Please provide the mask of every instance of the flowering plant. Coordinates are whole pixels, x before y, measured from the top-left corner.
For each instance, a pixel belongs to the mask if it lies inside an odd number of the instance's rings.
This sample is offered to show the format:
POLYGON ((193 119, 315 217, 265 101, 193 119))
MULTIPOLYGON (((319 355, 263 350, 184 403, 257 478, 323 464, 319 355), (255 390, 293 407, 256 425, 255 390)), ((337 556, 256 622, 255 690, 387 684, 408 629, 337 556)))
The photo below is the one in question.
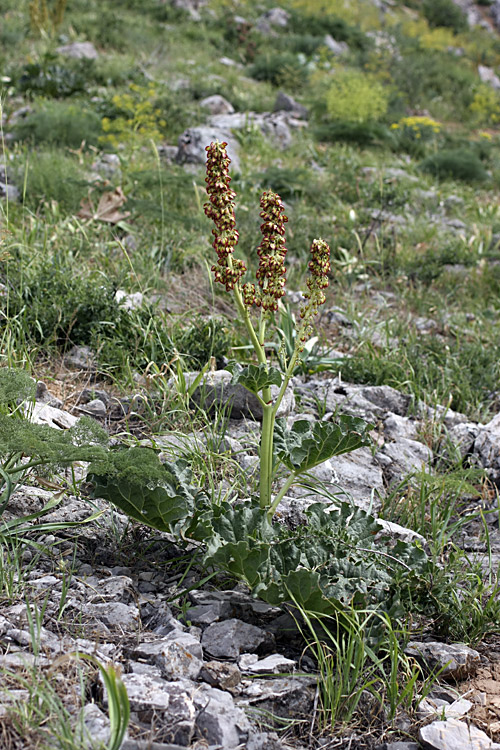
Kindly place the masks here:
POLYGON ((284 420, 277 420, 277 414, 300 355, 312 331, 312 321, 326 299, 325 290, 329 283, 330 248, 323 239, 314 239, 311 245, 307 289, 297 325, 296 344, 283 373, 268 362, 265 341, 266 329, 285 291, 286 275, 285 261, 286 253, 285 225, 288 220, 284 213, 284 205, 279 195, 270 191, 264 192, 260 200, 262 240, 257 250, 259 262, 255 283, 244 281, 246 267, 242 260, 233 255, 239 239, 234 210, 236 194, 230 187, 229 167, 230 161, 226 151, 226 143, 213 142, 207 148, 207 192, 210 200, 205 204, 205 214, 214 221, 213 244, 218 260, 212 267, 215 281, 233 293, 239 314, 247 330, 258 362, 234 372, 232 384, 239 383, 257 396, 263 412, 260 446, 260 506, 272 517, 285 493, 300 475, 331 457, 367 444, 367 425, 361 420, 343 415, 336 423, 320 423, 312 426, 307 420, 298 420, 288 432, 284 420), (271 492, 273 480, 280 463, 291 471, 284 485, 273 499, 271 492), (254 309, 260 312, 255 324, 251 314, 254 309))

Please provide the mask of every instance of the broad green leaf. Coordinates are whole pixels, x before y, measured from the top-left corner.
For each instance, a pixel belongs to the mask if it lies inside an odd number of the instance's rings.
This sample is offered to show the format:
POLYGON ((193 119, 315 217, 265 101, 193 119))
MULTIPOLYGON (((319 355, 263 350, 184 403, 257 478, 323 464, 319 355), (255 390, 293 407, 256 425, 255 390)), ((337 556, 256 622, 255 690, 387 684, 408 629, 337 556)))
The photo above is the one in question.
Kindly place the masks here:
POLYGON ((114 504, 132 518, 144 524, 162 531, 171 531, 174 524, 184 521, 194 515, 197 498, 203 494, 196 488, 190 486, 191 472, 186 461, 179 460, 168 465, 162 464, 154 451, 146 448, 131 448, 112 453, 106 472, 97 472, 93 466, 90 467, 89 478, 94 485, 93 496, 102 498, 114 504))
POLYGON ((275 367, 262 364, 257 365, 251 364, 241 369, 237 369, 237 364, 229 364, 227 368, 234 374, 231 383, 233 385, 239 384, 243 386, 251 392, 257 395, 265 388, 272 385, 281 386, 283 379, 281 372, 275 367))
POLYGON ((289 430, 285 419, 276 420, 274 439, 275 450, 280 460, 292 471, 297 474, 308 471, 330 458, 334 456, 353 451, 359 448, 370 444, 369 431, 372 427, 361 419, 347 415, 341 415, 336 422, 316 422, 312 424, 307 420, 296 420, 289 430))

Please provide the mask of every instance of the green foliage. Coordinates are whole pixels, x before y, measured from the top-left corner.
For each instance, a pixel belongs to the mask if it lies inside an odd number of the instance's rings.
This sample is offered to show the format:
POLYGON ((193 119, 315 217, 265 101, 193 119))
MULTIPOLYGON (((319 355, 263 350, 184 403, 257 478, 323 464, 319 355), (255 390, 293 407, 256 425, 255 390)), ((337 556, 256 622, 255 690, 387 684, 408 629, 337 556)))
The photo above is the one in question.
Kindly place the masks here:
POLYGON ((276 452, 281 461, 293 472, 297 474, 309 471, 319 464, 334 456, 353 451, 363 446, 371 445, 369 433, 373 426, 356 417, 342 415, 334 422, 316 422, 312 423, 308 420, 296 420, 289 429, 285 419, 276 419, 275 436, 275 446, 276 452))
POLYGON ((271 83, 275 86, 293 89, 299 88, 307 82, 308 76, 307 69, 297 56, 291 53, 286 52, 278 53, 263 53, 258 56, 250 68, 250 75, 255 79, 259 81, 267 81, 271 83))
POLYGON ((207 319, 200 315, 195 318, 190 325, 173 333, 173 340, 177 351, 183 359, 184 364, 187 369, 198 370, 203 367, 214 357, 218 366, 222 364, 223 359, 227 353, 230 345, 230 339, 224 319, 214 317, 207 319))
POLYGON ((191 517, 196 507, 197 498, 204 494, 190 486, 192 474, 186 461, 180 460, 163 465, 154 451, 146 448, 131 448, 114 451, 106 459, 92 463, 89 470, 89 478, 94 486, 93 491, 94 497, 101 497, 118 507, 133 519, 148 526, 163 531, 172 531, 177 523, 181 526, 191 517))
POLYGON ((402 614, 401 603, 406 596, 403 591, 414 587, 413 595, 418 587, 418 577, 425 571, 428 564, 425 553, 417 547, 398 542, 394 548, 373 539, 378 527, 375 519, 364 512, 345 503, 339 509, 327 512, 323 504, 311 505, 305 512, 307 523, 292 530, 280 524, 270 525, 263 510, 255 507, 221 505, 210 520, 212 533, 207 545, 206 562, 224 569, 245 581, 256 595, 275 606, 292 600, 307 610, 330 615, 346 605, 381 608, 395 616, 402 614))
POLYGON ((391 128, 396 139, 395 147, 399 150, 406 151, 415 156, 424 156, 427 147, 435 145, 442 128, 440 123, 427 116, 412 116, 401 118, 399 122, 391 124, 391 128))
POLYGON ((468 26, 467 18, 463 10, 456 5, 452 0, 424 0, 422 7, 424 15, 431 27, 444 27, 451 28, 456 34, 466 30, 468 26))
POLYGON ((139 145, 144 142, 161 140, 163 131, 167 124, 160 108, 156 105, 157 93, 156 86, 152 83, 145 87, 132 82, 129 87, 129 91, 124 94, 117 94, 111 99, 116 111, 114 118, 104 117, 101 124, 104 135, 100 136, 100 141, 115 147, 120 143, 128 143, 132 145, 139 145))
POLYGON ((357 26, 350 24, 342 18, 323 13, 321 14, 304 13, 297 11, 293 11, 291 15, 290 23, 290 28, 298 34, 306 35, 323 40, 325 35, 330 34, 337 42, 346 42, 349 46, 359 50, 363 50, 369 47, 371 43, 368 37, 357 26))
POLYGON ((93 66, 93 61, 75 61, 71 64, 58 62, 57 57, 48 54, 39 62, 31 62, 23 67, 17 80, 16 87, 17 91, 33 96, 37 95, 52 98, 63 98, 85 91, 89 74, 93 66))
POLYGON ((389 97, 388 91, 374 76, 355 70, 338 70, 333 77, 333 81, 326 98, 327 110, 330 117, 334 120, 338 120, 357 123, 363 123, 379 119, 387 112, 389 97))
POLYGON ((252 393, 259 395, 261 390, 272 385, 281 386, 283 381, 283 377, 280 371, 274 367, 261 364, 257 365, 251 364, 243 368, 238 367, 236 362, 228 365, 228 369, 233 372, 233 377, 231 383, 234 385, 239 384, 243 386, 252 393))
POLYGON ((25 329, 34 340, 43 344, 50 342, 63 347, 71 344, 91 344, 96 336, 107 331, 110 324, 116 324, 128 318, 127 312, 119 306, 115 299, 116 289, 100 274, 92 274, 85 276, 78 276, 68 266, 47 262, 32 276, 24 276, 22 288, 17 296, 12 295, 9 301, 10 313, 15 315, 22 312, 25 329))
POLYGON ((410 46, 400 60, 393 61, 391 65, 391 77, 405 105, 413 110, 429 109, 431 113, 440 119, 454 117, 461 120, 472 101, 477 85, 477 78, 474 70, 447 53, 429 50, 422 51, 410 46))
POLYGON ((36 103, 34 110, 16 124, 15 135, 18 140, 28 142, 35 145, 41 144, 78 149, 84 141, 87 145, 97 145, 101 129, 100 118, 92 109, 72 103, 45 100, 36 103))
POLYGON ((483 83, 477 87, 472 101, 469 107, 470 111, 472 112, 477 123, 488 125, 494 125, 500 121, 500 94, 490 85, 483 83))
POLYGON ((380 146, 395 141, 387 127, 379 123, 371 122, 355 122, 349 121, 345 122, 326 123, 322 124, 314 128, 314 135, 316 139, 320 141, 331 142, 342 141, 359 145, 360 146, 380 146))
POLYGON ((483 165, 478 157, 474 152, 461 149, 456 150, 446 150, 427 157, 420 165, 421 170, 442 179, 453 179, 471 183, 478 182, 482 182, 488 179, 488 175, 483 165))
POLYGON ((48 204, 55 200, 64 212, 77 212, 81 201, 88 193, 88 182, 74 157, 61 153, 58 149, 48 151, 40 151, 32 158, 28 157, 25 201, 28 207, 34 211, 38 210, 41 204, 48 204))
POLYGON ((363 346, 349 359, 344 360, 341 369, 343 379, 350 382, 378 385, 384 384, 412 392, 419 399, 430 393, 438 403, 448 403, 451 395, 451 408, 479 419, 488 401, 488 394, 496 389, 499 376, 500 348, 497 342, 485 343, 477 336, 470 340, 463 336, 450 340, 444 348, 440 337, 429 336, 416 338, 409 336, 407 341, 402 343, 398 349, 390 348, 381 350, 370 345, 363 346))

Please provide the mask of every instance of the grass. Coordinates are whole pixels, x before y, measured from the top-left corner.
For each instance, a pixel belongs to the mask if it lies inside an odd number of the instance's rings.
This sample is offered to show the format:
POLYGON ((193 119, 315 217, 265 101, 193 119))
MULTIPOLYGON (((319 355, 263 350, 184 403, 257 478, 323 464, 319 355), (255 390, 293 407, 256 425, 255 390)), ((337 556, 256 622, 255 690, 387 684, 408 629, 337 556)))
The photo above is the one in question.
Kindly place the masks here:
MULTIPOLYGON (((237 132, 242 170, 232 183, 238 193, 239 256, 255 271, 260 219, 256 208, 260 191, 273 187, 286 201, 288 289, 303 289, 311 238, 322 235, 333 247, 333 270, 327 306, 341 311, 352 323, 348 326, 320 320, 314 347, 303 356, 300 372, 340 374, 344 381, 393 386, 430 406, 443 405, 484 423, 498 411, 500 278, 500 253, 492 239, 500 230, 496 195, 500 183, 499 96, 479 82, 476 65, 500 66, 500 41, 483 29, 467 29, 457 17, 445 34, 434 7, 447 10, 448 3, 426 3, 427 25, 419 3, 411 23, 401 3, 391 6, 384 21, 364 2, 328 4, 295 0, 283 5, 291 12, 290 26, 267 37, 254 26, 265 5, 214 0, 196 23, 184 12, 154 0, 123 2, 118 22, 112 0, 76 0, 68 5, 60 30, 37 35, 30 30, 28 0, 6 1, 0 14, 0 107, 2 114, 0 169, 20 191, 20 200, 0 203, 0 364, 24 368, 35 376, 55 370, 64 352, 76 344, 90 345, 98 354, 98 380, 118 395, 139 392, 145 403, 140 429, 151 436, 167 430, 182 435, 203 429, 209 443, 192 442, 186 452, 197 480, 219 503, 231 493, 247 497, 249 479, 223 444, 227 413, 214 413, 190 397, 188 372, 232 357, 247 358, 249 342, 226 295, 210 283, 210 226, 204 215, 204 170, 167 161, 161 146, 174 145, 185 128, 206 120, 199 101, 210 94, 223 94, 238 111, 270 112, 281 86, 310 111, 309 127, 293 130, 292 146, 283 151, 252 127, 237 132), (348 78, 375 83, 385 102, 366 122, 354 122, 348 110, 336 121, 327 107, 332 74, 340 65, 348 78), (130 217, 112 225, 77 216, 82 202, 92 189, 92 200, 117 187, 122 187, 130 217), (421 148, 396 137, 391 126, 405 117, 425 114, 440 123, 439 134, 421 148), (72 61, 57 54, 58 45, 76 40, 93 42, 100 55, 94 62, 72 61), (115 290, 144 293, 146 305, 131 313, 115 303, 115 290), (350 48, 340 62, 323 45, 326 31, 350 48), (119 155, 119 170, 105 174, 98 163, 110 151, 119 155), (114 139, 103 141, 102 118, 111 120, 114 139), (241 33, 231 20, 242 14, 251 27, 241 33), (332 362, 328 349, 344 351, 350 357, 332 362)), ((432 557, 442 563, 441 575, 425 584, 435 615, 416 612, 422 630, 475 644, 499 625, 497 571, 485 578, 477 562, 459 550, 460 535, 474 522, 491 558, 489 533, 478 506, 490 488, 447 447, 443 425, 432 424, 425 435, 439 457, 435 472, 410 477, 384 501, 382 516, 424 534, 432 557)), ((324 681, 315 724, 325 731, 355 719, 367 695, 379 692, 386 712, 375 699, 376 721, 389 726, 400 710, 411 711, 422 682, 416 666, 404 656, 405 624, 380 621, 377 615, 352 612, 338 624, 304 613, 310 647, 324 681), (366 633, 377 623, 386 636, 376 651, 366 633), (318 636, 318 626, 329 631, 329 640, 318 636)), ((78 747, 74 726, 43 673, 26 674, 17 686, 31 691, 30 705, 17 703, 1 730, 46 746, 78 747)), ((42 552, 19 537, 22 525, 3 528, 0 555, 0 594, 5 602, 23 601, 29 592, 29 574, 42 552)), ((284 349, 293 346, 293 317, 298 315, 298 304, 291 299, 279 322, 284 349)), ((64 621, 66 600, 62 594, 59 616, 64 621)))

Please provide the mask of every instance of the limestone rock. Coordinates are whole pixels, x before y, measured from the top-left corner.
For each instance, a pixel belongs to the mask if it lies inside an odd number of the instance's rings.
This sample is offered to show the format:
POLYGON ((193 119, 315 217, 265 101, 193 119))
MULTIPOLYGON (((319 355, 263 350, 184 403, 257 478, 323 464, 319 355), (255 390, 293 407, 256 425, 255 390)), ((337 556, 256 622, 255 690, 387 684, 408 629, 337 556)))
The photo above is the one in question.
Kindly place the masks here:
POLYGON ((55 49, 57 53, 69 58, 95 60, 99 57, 97 50, 91 42, 74 42, 69 44, 60 46, 55 49))
POLYGON ((186 164, 206 164, 206 148, 211 142, 215 141, 226 142, 228 155, 231 160, 231 172, 240 172, 240 164, 238 154, 238 143, 230 131, 213 125, 188 128, 179 136, 178 143, 177 154, 175 158, 177 163, 186 164))
POLYGON ((217 94, 209 96, 200 101, 200 106, 209 111, 211 115, 230 114, 234 113, 234 108, 232 104, 226 100, 223 96, 217 94))
POLYGON ((405 650, 406 654, 414 657, 430 670, 444 668, 439 677, 460 680, 474 674, 480 662, 480 657, 479 653, 463 644, 447 644, 439 642, 431 641, 427 642, 410 642, 405 650))
POLYGON ((144 659, 160 669, 162 675, 165 679, 174 680, 181 678, 196 680, 200 673, 202 666, 203 653, 199 640, 192 635, 181 631, 174 630, 165 637, 148 643, 143 643, 136 647, 133 653, 135 657, 144 659))
POLYGON ((467 724, 456 719, 450 719, 446 721, 436 721, 424 727, 419 730, 419 738, 424 747, 433 750, 500 750, 500 744, 492 742, 488 736, 481 730, 471 724, 467 724))
POLYGON ((203 648, 211 655, 216 658, 235 659, 243 652, 255 652, 269 639, 269 635, 262 629, 234 618, 211 624, 203 633, 202 642, 203 648))

